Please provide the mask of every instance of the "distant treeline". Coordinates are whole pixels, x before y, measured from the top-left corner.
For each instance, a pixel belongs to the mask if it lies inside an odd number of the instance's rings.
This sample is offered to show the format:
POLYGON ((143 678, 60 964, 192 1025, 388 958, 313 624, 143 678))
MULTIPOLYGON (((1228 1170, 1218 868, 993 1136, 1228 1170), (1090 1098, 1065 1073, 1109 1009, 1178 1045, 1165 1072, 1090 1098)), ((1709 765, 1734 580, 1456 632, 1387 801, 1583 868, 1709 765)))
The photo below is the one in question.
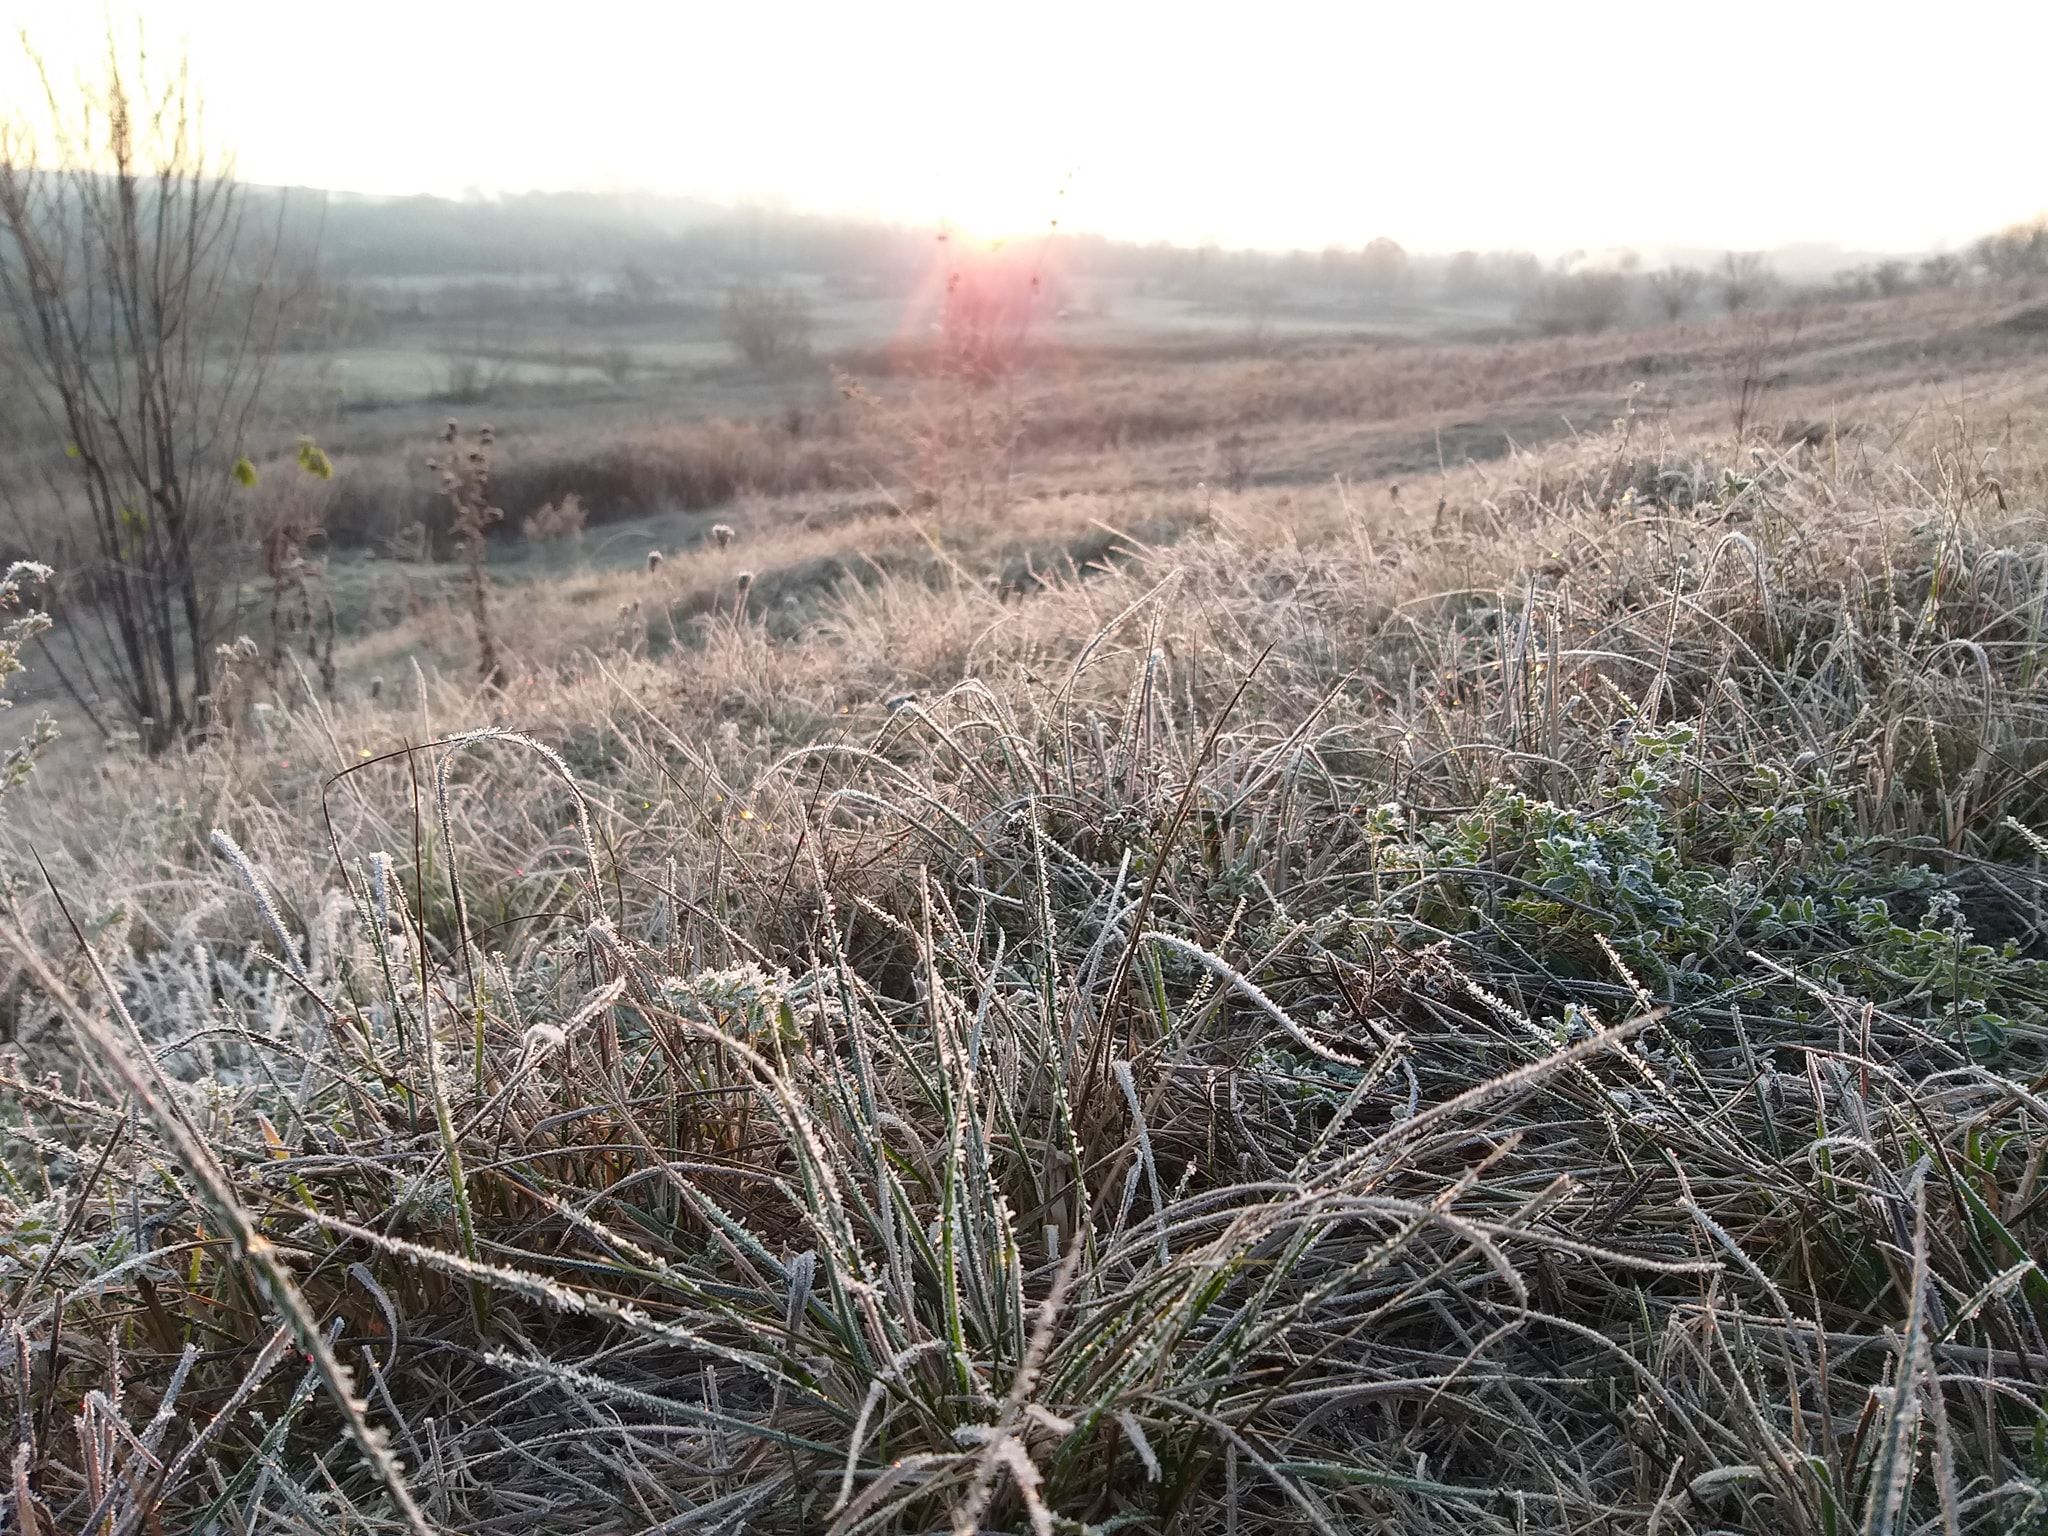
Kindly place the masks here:
MULTIPOLYGON (((811 277, 848 296, 897 294, 966 252, 949 251, 944 230, 759 206, 730 207, 696 199, 615 194, 535 193, 504 197, 375 199, 299 191, 287 195, 286 224, 317 240, 327 272, 341 279, 441 282, 454 278, 549 280, 597 301, 640 306, 674 303, 688 294, 761 277, 811 277)), ((1826 277, 1811 250, 1784 264, 1804 271, 1779 279, 1769 252, 1698 253, 1654 264, 1634 252, 1572 253, 1548 262, 1518 250, 1411 253, 1390 237, 1316 251, 1275 252, 1128 242, 1049 228, 1012 239, 1006 259, 1042 271, 1047 285, 1108 280, 1259 306, 1291 290, 1322 289, 1434 302, 1510 305, 1538 329, 1586 329, 1634 318, 1677 318, 1694 307, 1739 309, 1780 296, 1819 292, 1845 298, 2048 272, 2048 231, 2039 220, 1986 236, 1962 254, 1844 260, 1826 277)))
MULTIPOLYGON (((369 198, 298 190, 285 195, 290 225, 316 235, 328 267, 341 276, 394 279, 466 276, 611 276, 630 287, 635 272, 658 283, 765 273, 800 273, 897 281, 929 271, 935 247, 951 237, 941 227, 900 225, 753 206, 728 207, 693 199, 570 193, 536 193, 494 198, 369 198)), ((1013 252, 1043 246, 1049 260, 1071 275, 1180 282, 1205 275, 1356 284, 1390 289, 1421 279, 1508 293, 1541 269, 1535 256, 1517 252, 1413 257, 1391 238, 1377 238, 1359 247, 1285 253, 1119 241, 1049 228, 1010 241, 1013 252)))

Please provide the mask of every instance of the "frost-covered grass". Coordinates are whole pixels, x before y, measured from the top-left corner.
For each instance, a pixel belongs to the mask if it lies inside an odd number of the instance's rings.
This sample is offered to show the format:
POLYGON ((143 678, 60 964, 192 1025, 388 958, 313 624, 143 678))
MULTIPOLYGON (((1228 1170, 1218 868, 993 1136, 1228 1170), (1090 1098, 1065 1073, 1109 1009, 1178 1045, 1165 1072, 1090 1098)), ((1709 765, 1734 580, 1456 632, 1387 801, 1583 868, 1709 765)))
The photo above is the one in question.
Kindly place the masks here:
MULTIPOLYGON (((2048 980, 2039 895, 2048 739, 2042 424, 1933 418, 1812 447, 1667 439, 1627 415, 1613 431, 1429 490, 1166 491, 1179 537, 994 587, 957 556, 823 588, 809 626, 775 628, 746 603, 708 603, 667 648, 512 634, 516 682, 488 702, 426 675, 335 707, 284 700, 231 744, 35 785, 8 833, 15 1059, 7 1066, 6 1395, 13 1528, 53 1531, 1798 1531, 2037 1530, 2048 1517, 2048 980), (35 841, 80 930, 31 879, 35 841)), ((745 532, 729 556, 772 583, 784 555, 745 532)))

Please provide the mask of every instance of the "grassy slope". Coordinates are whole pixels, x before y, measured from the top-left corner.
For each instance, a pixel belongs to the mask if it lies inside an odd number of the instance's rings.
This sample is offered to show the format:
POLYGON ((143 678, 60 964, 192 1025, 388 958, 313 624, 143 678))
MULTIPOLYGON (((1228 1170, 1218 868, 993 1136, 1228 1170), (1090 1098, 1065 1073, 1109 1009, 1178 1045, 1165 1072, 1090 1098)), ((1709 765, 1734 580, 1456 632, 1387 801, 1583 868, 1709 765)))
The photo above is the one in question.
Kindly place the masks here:
MULTIPOLYGON (((907 516, 805 498, 750 507, 733 550, 523 587, 500 604, 521 674, 497 700, 461 686, 462 633, 432 610, 355 649, 343 700, 273 708, 237 744, 45 782, 9 839, 40 841, 168 1078, 140 1116, 100 1056, 72 1054, 46 984, 14 993, 24 1059, 7 1070, 19 1181, 0 1265, 28 1363, 0 1374, 24 1434, 18 1497, 70 1532, 102 1506, 279 1529, 397 1528, 402 1507, 346 1445, 331 1383, 271 1340, 278 1319, 164 1137, 194 1124, 392 1442, 423 1521, 450 1529, 1141 1529, 2015 1529, 2043 1519, 2048 1127, 2048 991, 2037 902, 2045 731, 2042 377, 2001 307, 1957 299, 1819 320, 1781 348, 1763 436, 1729 442, 1716 355, 1741 337, 1702 329, 1627 411, 1641 338, 1119 378, 1050 384, 1028 404, 1027 499, 907 516), (1600 403, 1553 447, 1374 484, 1363 438, 1558 406, 1600 403), (1250 421, 1302 482, 1195 487, 1219 420, 1250 421), (490 717, 561 753, 509 739, 383 755, 490 717), (1083 422, 1187 412, 1170 430, 1094 440, 1083 422), (1788 418, 1841 422, 1817 444, 1783 441, 1788 418), (208 849, 216 825, 247 850, 248 871, 208 849)), ((24 887, 14 917, 62 957, 51 901, 24 887)))

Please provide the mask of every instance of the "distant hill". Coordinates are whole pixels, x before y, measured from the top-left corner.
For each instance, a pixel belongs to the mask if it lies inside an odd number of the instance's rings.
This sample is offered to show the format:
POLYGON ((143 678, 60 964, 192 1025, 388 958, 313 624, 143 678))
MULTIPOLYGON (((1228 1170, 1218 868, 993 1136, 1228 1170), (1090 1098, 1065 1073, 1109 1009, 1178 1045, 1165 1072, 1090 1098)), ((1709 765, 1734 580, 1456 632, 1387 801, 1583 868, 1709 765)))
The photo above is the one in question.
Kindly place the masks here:
POLYGON ((295 188, 277 189, 297 210, 297 221, 316 219, 322 253, 338 272, 364 276, 444 276, 456 273, 504 274, 606 265, 671 255, 680 240, 734 219, 734 210, 702 200, 585 193, 535 193, 493 198, 453 199, 431 196, 383 197, 295 188))
MULTIPOLYGON (((935 230, 768 206, 732 205, 694 197, 632 193, 548 192, 454 198, 431 196, 385 197, 295 187, 270 191, 289 198, 303 227, 316 227, 326 261, 341 275, 386 278, 558 274, 639 264, 667 274, 690 268, 764 267, 819 271, 901 269, 926 257, 935 230)), ((1894 255, 1819 243, 1800 243, 1764 252, 1778 276, 1796 281, 1823 278, 1894 255)), ((1191 248, 1129 244, 1079 232, 1061 233, 1058 243, 1070 258, 1082 252, 1101 267, 1164 268, 1201 254, 1191 248)), ((1671 263, 1710 269, 1724 253, 1722 248, 1643 245, 1582 253, 1580 264, 1607 268, 1631 253, 1648 269, 1671 263)), ((1324 253, 1235 251, 1228 256, 1247 266, 1324 253)), ((1450 253, 1414 253, 1409 257, 1417 273, 1438 267, 1450 253)))

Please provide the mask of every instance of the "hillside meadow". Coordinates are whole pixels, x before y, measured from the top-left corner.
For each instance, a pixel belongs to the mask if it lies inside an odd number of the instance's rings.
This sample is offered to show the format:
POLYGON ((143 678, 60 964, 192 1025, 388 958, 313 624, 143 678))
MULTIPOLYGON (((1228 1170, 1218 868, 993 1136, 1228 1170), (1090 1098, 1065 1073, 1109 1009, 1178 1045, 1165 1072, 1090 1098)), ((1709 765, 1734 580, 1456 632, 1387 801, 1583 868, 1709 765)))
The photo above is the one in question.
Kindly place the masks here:
POLYGON ((1059 349, 992 383, 846 362, 803 409, 718 420, 493 413, 489 620, 504 679, 484 688, 459 564, 393 543, 433 515, 436 415, 334 444, 331 480, 264 462, 257 486, 323 499, 318 578, 339 616, 331 661, 241 659, 214 731, 155 759, 66 730, 6 800, 2 1410, 14 1428, 6 1519, 21 1532, 1622 1532, 2048 1531, 2048 918, 2048 358, 2039 296, 1999 285, 1587 337, 1435 342, 1288 335, 1254 350, 1059 349), (573 493, 588 513, 579 538, 522 538, 524 522, 573 493))

